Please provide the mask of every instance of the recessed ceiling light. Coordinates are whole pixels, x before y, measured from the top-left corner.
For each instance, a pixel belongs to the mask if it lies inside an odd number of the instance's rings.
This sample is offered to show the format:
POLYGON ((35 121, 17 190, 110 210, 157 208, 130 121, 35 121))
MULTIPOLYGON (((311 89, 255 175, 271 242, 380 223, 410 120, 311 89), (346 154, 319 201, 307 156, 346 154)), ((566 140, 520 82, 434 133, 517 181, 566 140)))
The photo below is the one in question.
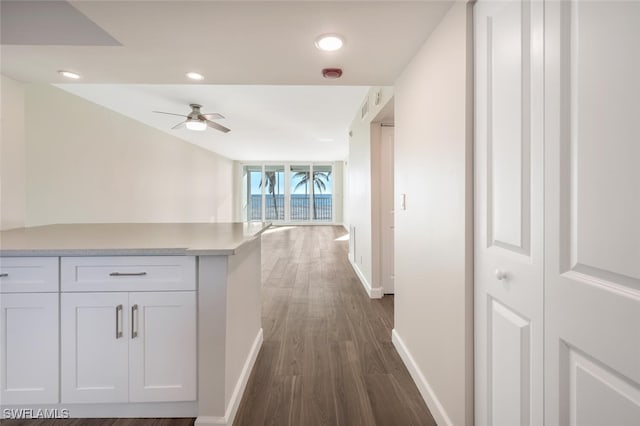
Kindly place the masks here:
POLYGON ((59 70, 58 73, 63 76, 70 79, 79 79, 80 77, 80 75, 76 73, 69 71, 63 70, 59 70))
POLYGON ((334 34, 323 34, 318 37, 315 42, 316 47, 321 50, 326 51, 334 51, 338 50, 343 46, 344 42, 341 36, 334 34))
POLYGON ((205 77, 201 74, 196 72, 190 72, 186 73, 186 75, 189 79, 196 80, 203 80, 204 78, 205 77))

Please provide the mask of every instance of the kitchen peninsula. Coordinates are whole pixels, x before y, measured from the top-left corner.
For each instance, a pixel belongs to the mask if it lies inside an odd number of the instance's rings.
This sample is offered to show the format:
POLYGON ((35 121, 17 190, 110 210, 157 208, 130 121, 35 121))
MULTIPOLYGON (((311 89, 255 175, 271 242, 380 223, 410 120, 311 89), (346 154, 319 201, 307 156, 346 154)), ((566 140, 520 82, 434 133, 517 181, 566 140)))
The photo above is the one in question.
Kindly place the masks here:
POLYGON ((66 409, 71 417, 197 417, 196 424, 231 424, 262 341, 260 287, 260 235, 270 225, 259 223, 162 224, 73 224, 14 229, 0 233, 0 408, 66 409))

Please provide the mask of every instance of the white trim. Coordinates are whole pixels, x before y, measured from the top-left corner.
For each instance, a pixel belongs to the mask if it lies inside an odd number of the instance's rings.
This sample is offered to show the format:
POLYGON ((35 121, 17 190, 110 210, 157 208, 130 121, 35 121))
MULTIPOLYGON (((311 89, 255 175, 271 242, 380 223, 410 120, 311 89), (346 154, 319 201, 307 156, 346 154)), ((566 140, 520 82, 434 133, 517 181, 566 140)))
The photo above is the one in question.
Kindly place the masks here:
POLYGON ((353 260, 351 255, 349 253, 348 258, 349 262, 351 265, 369 297, 373 299, 378 299, 383 297, 383 289, 380 287, 372 288, 370 284, 360 269, 357 265, 353 260))
POLYGON ((433 389, 428 382, 402 339, 394 328, 392 331, 392 342, 418 388, 423 399, 427 405, 437 424, 443 426, 454 426, 433 389))
POLYGON ((225 416, 228 420, 228 424, 233 424, 236 414, 244 392, 252 370, 263 342, 263 330, 261 327, 257 334, 250 351, 246 360, 239 378, 237 382, 226 410, 225 416))
POLYGON ((194 422, 194 426, 205 425, 227 425, 226 416, 224 417, 206 416, 198 416, 194 422))
POLYGON ((194 425, 232 425, 252 370, 263 342, 263 329, 260 327, 244 365, 226 409, 224 417, 214 416, 198 416, 194 425))

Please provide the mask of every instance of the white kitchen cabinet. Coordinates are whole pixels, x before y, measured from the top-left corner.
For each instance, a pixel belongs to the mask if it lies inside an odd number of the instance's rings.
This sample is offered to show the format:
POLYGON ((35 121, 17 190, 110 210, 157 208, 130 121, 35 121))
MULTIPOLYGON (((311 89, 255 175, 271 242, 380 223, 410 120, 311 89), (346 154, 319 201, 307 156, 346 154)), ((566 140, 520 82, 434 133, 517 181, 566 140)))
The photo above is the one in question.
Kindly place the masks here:
POLYGON ((128 293, 63 293, 61 297, 61 377, 62 403, 114 402, 128 402, 128 396, 128 293))
POLYGON ((129 402, 174 401, 190 401, 196 399, 196 377, 197 373, 196 360, 196 305, 195 292, 158 292, 148 293, 137 292, 129 294, 129 300, 132 325, 131 330, 132 334, 129 346, 129 402))
POLYGON ((195 292, 130 292, 110 293, 91 292, 87 293, 62 293, 62 403, 82 403, 186 401, 196 400, 196 321, 195 292))
POLYGON ((98 291, 178 291, 195 290, 196 276, 195 257, 191 256, 90 256, 86 257, 62 257, 60 269, 62 292, 77 291, 81 292, 98 291))
POLYGON ((0 292, 7 293, 52 292, 58 292, 59 288, 59 272, 58 267, 59 259, 56 257, 0 257, 0 292))
POLYGON ((3 404, 40 404, 57 403, 59 399, 58 382, 58 293, 29 294, 14 293, 12 294, 0 294, 0 387, 1 385, 0 398, 3 404))

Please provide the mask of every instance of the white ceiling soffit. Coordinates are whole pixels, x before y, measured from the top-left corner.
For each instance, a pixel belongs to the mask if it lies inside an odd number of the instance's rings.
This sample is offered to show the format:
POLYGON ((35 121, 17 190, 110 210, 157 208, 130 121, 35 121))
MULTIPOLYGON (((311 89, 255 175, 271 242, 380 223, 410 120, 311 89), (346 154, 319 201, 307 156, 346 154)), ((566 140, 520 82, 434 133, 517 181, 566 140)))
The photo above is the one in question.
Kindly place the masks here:
POLYGON ((66 1, 10 1, 2 0, 0 4, 0 42, 4 45, 54 45, 75 46, 79 45, 92 46, 117 46, 121 44, 66 1))
POLYGON ((348 158, 348 130, 355 113, 366 95, 369 87, 357 86, 331 86, 187 85, 121 85, 99 84, 64 84, 57 87, 177 137, 232 159, 247 161, 332 161, 348 158), (227 135, 209 128, 204 132, 182 129, 171 131, 171 127, 184 120, 180 117, 153 113, 153 109, 185 115, 190 112, 189 103, 200 103, 204 113, 218 112, 227 117, 218 123, 233 129, 227 135))
MULTIPOLYGON (((70 1, 71 6, 89 19, 82 21, 69 21, 65 36, 76 33, 77 40, 58 40, 51 36, 56 46, 44 45, 43 39, 57 29, 38 21, 39 30, 34 35, 13 33, 9 40, 14 43, 23 39, 23 45, 2 44, 1 73, 21 81, 62 83, 64 79, 56 73, 60 68, 78 72, 86 83, 138 83, 185 84, 185 71, 196 71, 204 74, 207 84, 391 85, 449 8, 452 1, 70 1), (340 33, 346 41, 342 50, 335 52, 321 52, 314 47, 315 38, 322 33, 340 33), (122 46, 100 45, 100 37, 88 30, 87 22, 95 24, 122 46), (323 80, 320 70, 326 67, 342 67, 345 73, 339 81, 323 80)), ((52 2, 37 2, 29 7, 53 7, 44 5, 52 2)), ((13 21, 13 17, 3 11, 3 20, 13 21)), ((33 14, 27 16, 42 19, 42 13, 33 14)))

